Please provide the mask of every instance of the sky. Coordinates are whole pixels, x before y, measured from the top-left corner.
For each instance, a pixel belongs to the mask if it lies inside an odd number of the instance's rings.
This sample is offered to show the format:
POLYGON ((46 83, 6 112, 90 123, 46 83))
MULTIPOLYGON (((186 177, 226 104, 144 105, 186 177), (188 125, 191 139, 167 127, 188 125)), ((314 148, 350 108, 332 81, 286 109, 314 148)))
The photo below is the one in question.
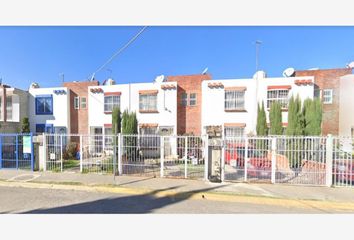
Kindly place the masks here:
MULTIPOLYGON (((110 76, 118 83, 151 82, 159 75, 168 75, 200 74, 206 67, 214 79, 245 78, 251 78, 256 70, 256 40, 262 41, 259 51, 259 69, 266 71, 268 77, 281 77, 284 69, 291 67, 300 70, 312 68, 338 68, 345 67, 347 63, 354 61, 354 27, 253 27, 249 26, 221 27, 199 27, 187 26, 179 27, 153 26, 147 28, 130 46, 101 71, 96 74, 96 79, 102 82, 110 76)), ((62 73, 64 73, 64 81, 82 81, 86 80, 119 49, 125 45, 143 26, 129 27, 120 26, 106 27, 51 27, 0 27, 0 77, 3 83, 26 90, 32 82, 37 82, 42 87, 62 86, 62 73)))

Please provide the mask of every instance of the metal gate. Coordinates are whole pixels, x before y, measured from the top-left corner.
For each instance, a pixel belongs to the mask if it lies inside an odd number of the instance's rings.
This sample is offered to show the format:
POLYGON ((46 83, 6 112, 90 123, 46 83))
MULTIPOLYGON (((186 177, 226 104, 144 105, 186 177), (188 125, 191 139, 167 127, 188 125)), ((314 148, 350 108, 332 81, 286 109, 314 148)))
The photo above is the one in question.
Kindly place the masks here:
POLYGON ((33 138, 32 134, 0 134, 0 168, 7 169, 25 169, 33 171, 34 167, 33 138))
POLYGON ((163 167, 162 175, 165 177, 190 178, 196 179, 200 179, 204 178, 205 170, 205 149, 207 142, 207 137, 197 136, 164 136, 163 139, 163 167))
POLYGON ((333 185, 337 186, 354 187, 354 161, 353 159, 354 139, 350 137, 334 137, 333 140, 333 179, 332 181, 333 185))

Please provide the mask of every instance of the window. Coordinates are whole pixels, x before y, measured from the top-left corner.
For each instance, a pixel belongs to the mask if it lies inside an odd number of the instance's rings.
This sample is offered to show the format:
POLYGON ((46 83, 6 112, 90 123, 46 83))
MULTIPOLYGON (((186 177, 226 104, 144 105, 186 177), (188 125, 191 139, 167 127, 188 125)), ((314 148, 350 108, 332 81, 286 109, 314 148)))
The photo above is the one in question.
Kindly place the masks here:
POLYGON ((140 134, 145 135, 156 135, 157 133, 157 127, 143 127, 141 128, 140 129, 140 134))
POLYGON ((326 104, 332 104, 333 96, 333 90, 331 89, 324 89, 323 92, 323 103, 326 104))
POLYGON ((188 100, 188 94, 186 93, 182 93, 181 104, 183 106, 187 106, 188 100))
POLYGON ((145 111, 157 111, 157 95, 153 95, 141 94, 139 97, 139 109, 145 111))
POLYGON ((87 101, 86 97, 81 97, 81 109, 86 109, 87 107, 87 101))
POLYGON ((244 134, 244 128, 240 127, 225 127, 224 130, 225 137, 242 137, 244 134))
POLYGON ((75 97, 74 100, 74 109, 79 109, 79 97, 75 97))
POLYGON ((351 137, 354 138, 354 127, 351 127, 351 137))
POLYGON ((272 103, 274 102, 278 102, 280 103, 282 108, 288 108, 288 98, 289 90, 285 89, 281 89, 277 90, 268 90, 267 95, 267 108, 270 108, 272 103))
POLYGON ((113 144, 113 136, 112 138, 113 132, 111 127, 106 127, 104 128, 105 140, 104 138, 105 143, 105 147, 107 148, 111 148, 113 144))
POLYGON ((157 135, 158 131, 157 127, 142 127, 139 129, 140 134, 143 135, 150 135, 148 136, 141 136, 139 139, 139 143, 140 147, 150 149, 150 152, 157 151, 157 149, 160 145, 160 137, 161 136, 157 135))
POLYGON ((120 107, 120 96, 105 96, 104 99, 104 112, 112 112, 114 107, 120 107))
POLYGON ((54 129, 53 124, 36 124, 36 133, 54 133, 54 129))
POLYGON ((6 119, 11 121, 12 119, 13 113, 12 109, 13 111, 12 100, 12 96, 8 96, 7 98, 6 96, 6 119))
POLYGON ((190 97, 189 101, 189 105, 191 106, 195 106, 197 102, 197 94, 195 93, 191 93, 189 97, 190 97))
POLYGON ((52 95, 47 95, 49 96, 37 96, 35 101, 36 109, 36 115, 52 115, 53 113, 53 100, 52 95))
POLYGON ((245 92, 243 91, 225 91, 225 110, 244 110, 245 101, 244 98, 245 92))

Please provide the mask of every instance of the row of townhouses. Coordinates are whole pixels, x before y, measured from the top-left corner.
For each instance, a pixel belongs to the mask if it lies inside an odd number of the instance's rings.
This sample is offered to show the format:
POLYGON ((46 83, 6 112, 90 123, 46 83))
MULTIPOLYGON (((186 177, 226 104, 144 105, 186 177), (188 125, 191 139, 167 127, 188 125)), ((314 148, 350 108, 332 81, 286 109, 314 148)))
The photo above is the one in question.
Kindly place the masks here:
POLYGON ((97 81, 84 81, 64 82, 61 87, 43 88, 33 83, 27 91, 22 90, 5 85, 1 85, 0 92, 0 110, 1 132, 14 132, 19 131, 21 118, 29 117, 31 132, 39 134, 44 132, 51 133, 92 134, 112 134, 111 115, 113 107, 119 106, 122 111, 127 110, 136 112, 139 125, 139 134, 161 134, 170 135, 195 134, 212 134, 228 136, 237 136, 249 134, 256 134, 257 104, 264 101, 268 121, 269 106, 275 101, 280 102, 282 107, 282 118, 284 129, 287 125, 287 112, 289 97, 298 95, 303 101, 308 98, 321 98, 323 106, 323 113, 322 134, 344 135, 349 136, 354 134, 354 111, 351 111, 354 100, 354 75, 351 68, 341 68, 337 69, 316 69, 300 71, 295 71, 289 76, 270 78, 262 71, 257 72, 251 79, 213 79, 210 74, 183 75, 177 76, 160 76, 149 83, 116 84, 111 78, 101 84, 97 81))

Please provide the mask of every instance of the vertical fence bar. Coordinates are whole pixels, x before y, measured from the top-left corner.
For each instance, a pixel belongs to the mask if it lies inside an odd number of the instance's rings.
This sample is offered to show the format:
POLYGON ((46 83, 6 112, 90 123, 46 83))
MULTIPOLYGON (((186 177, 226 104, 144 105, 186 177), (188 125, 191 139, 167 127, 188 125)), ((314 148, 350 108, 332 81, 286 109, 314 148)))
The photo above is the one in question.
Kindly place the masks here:
POLYGON ((271 145, 272 143, 271 148, 272 155, 271 160, 271 183, 273 183, 274 185, 276 178, 275 180, 276 170, 276 159, 277 155, 276 157, 277 149, 277 138, 273 138, 272 137, 271 142, 272 140, 271 145))
POLYGON ((249 142, 248 137, 245 137, 245 146, 244 161, 244 181, 247 182, 247 178, 248 164, 248 148, 249 142))
POLYGON ((187 173, 188 169, 188 138, 186 135, 185 140, 185 147, 184 145, 185 151, 184 156, 185 162, 184 162, 185 164, 184 175, 186 179, 188 176, 188 171, 187 173))
POLYGON ((160 144, 161 142, 160 146, 161 144, 160 148, 161 146, 160 151, 160 176, 161 178, 164 177, 164 137, 162 136, 160 136, 160 144))
POLYGON ((63 141, 62 139, 63 135, 60 135, 60 159, 61 161, 60 160, 61 167, 60 165, 61 169, 61 172, 63 172, 63 141))
POLYGON ((333 168, 332 170, 333 164, 333 137, 330 133, 327 137, 326 144, 326 181, 326 186, 330 187, 332 184, 332 174, 333 168))
POLYGON ((80 173, 82 173, 83 169, 83 154, 84 156, 83 149, 83 137, 84 136, 80 135, 80 173))
POLYGON ((34 147, 33 138, 33 134, 31 131, 30 135, 31 141, 31 171, 34 171, 34 147))
POLYGON ((16 169, 20 168, 19 167, 19 162, 18 147, 18 136, 17 133, 15 138, 16 144, 16 169))
POLYGON ((47 149, 46 138, 45 133, 42 134, 43 148, 42 154, 43 164, 43 171, 46 171, 47 169, 47 158, 46 147, 47 149))
POLYGON ((122 150, 123 142, 123 138, 120 132, 118 135, 118 175, 122 175, 122 150))
POLYGON ((225 178, 225 156, 226 146, 226 142, 224 136, 222 138, 221 149, 222 153, 221 151, 221 177, 220 175, 221 179, 221 182, 224 182, 225 178))
POLYGON ((3 138, 0 134, 0 170, 2 167, 2 149, 3 151, 2 142, 2 138, 3 138))
POLYGON ((204 140, 204 166, 205 164, 204 169, 204 180, 206 181, 208 180, 209 166, 208 168, 209 164, 209 136, 207 135, 205 135, 204 140))

